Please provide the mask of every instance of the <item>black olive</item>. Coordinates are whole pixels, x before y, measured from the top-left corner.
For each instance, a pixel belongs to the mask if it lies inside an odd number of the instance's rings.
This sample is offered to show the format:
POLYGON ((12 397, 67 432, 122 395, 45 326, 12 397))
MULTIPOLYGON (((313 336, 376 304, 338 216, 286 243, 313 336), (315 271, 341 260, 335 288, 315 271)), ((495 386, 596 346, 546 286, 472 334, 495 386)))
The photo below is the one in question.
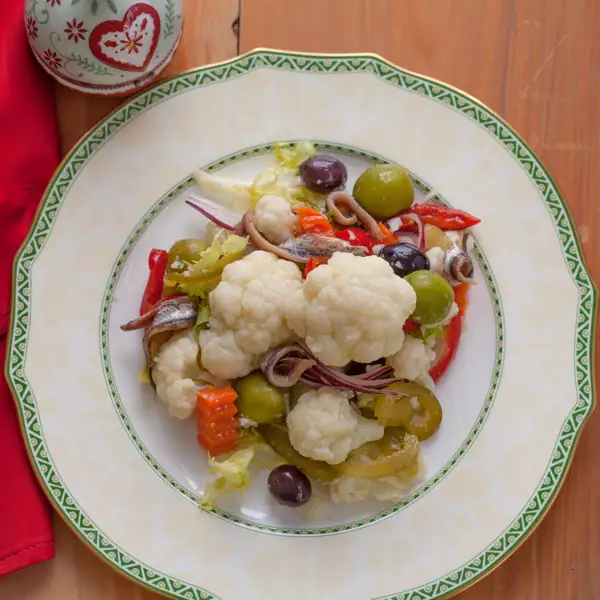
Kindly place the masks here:
POLYGON ((286 506, 297 507, 302 506, 310 500, 312 492, 312 487, 309 478, 297 467, 293 465, 283 464, 273 469, 269 475, 268 480, 268 489, 277 501, 281 504, 286 506))
POLYGON ((385 246, 381 249, 379 256, 388 262, 392 267, 396 275, 403 277, 415 271, 430 270, 430 262, 426 254, 414 245, 406 242, 402 242, 397 244, 385 246))
POLYGON ((299 168, 300 176, 305 187, 313 192, 321 194, 327 194, 340 189, 345 185, 347 178, 347 172, 346 168, 342 162, 332 157, 324 155, 317 155, 308 159, 301 164, 299 168))

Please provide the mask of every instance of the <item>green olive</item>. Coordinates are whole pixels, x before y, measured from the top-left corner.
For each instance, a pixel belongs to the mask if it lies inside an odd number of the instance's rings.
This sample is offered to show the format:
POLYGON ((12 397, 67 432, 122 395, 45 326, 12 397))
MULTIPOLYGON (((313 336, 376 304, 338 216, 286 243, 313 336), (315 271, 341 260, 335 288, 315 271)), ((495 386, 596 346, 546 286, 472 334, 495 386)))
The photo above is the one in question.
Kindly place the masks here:
POLYGON ((174 243, 170 249, 168 254, 167 273, 180 273, 186 270, 187 266, 185 263, 191 263, 199 260, 202 252, 208 248, 210 244, 200 239, 181 239, 174 243))
POLYGON ((340 476, 338 471, 332 466, 324 462, 314 460, 303 456, 294 449, 290 442, 287 427, 282 424, 260 425, 259 432, 276 453, 280 455, 287 463, 292 464, 300 468, 309 478, 324 482, 331 482, 340 476))
POLYGON ((405 393, 408 397, 400 397, 384 394, 378 395, 375 411, 376 416, 379 423, 386 426, 404 426, 408 431, 417 436, 420 441, 427 439, 437 431, 442 420, 442 408, 435 395, 426 387, 416 382, 399 382, 391 385, 390 389, 405 393))
POLYGON ((387 219, 410 208, 414 199, 414 188, 413 183, 408 174, 403 168, 397 165, 384 164, 370 167, 359 176, 353 188, 353 195, 359 204, 376 219, 387 219))
POLYGON ((356 477, 379 478, 393 475, 410 467, 417 460, 419 444, 416 434, 407 433, 401 428, 391 427, 386 429, 382 439, 364 444, 357 449, 351 452, 347 459, 335 467, 343 474, 356 477))
POLYGON ((233 385, 238 397, 236 402, 241 414, 260 424, 270 423, 282 417, 285 411, 285 402, 283 393, 269 383, 264 375, 261 371, 255 371, 235 381, 233 385))
POLYGON ((412 320, 421 324, 428 325, 438 323, 444 320, 450 312, 454 299, 454 293, 450 284, 441 276, 434 272, 426 270, 412 272, 404 278, 413 288, 416 293, 416 308, 409 318, 412 320))

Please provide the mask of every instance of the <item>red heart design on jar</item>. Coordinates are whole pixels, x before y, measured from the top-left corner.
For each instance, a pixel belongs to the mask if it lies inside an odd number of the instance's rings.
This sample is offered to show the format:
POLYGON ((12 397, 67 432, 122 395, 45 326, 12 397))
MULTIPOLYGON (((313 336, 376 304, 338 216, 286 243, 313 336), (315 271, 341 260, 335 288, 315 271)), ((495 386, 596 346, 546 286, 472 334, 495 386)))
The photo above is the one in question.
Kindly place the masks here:
POLYGON ((104 63, 122 70, 131 71, 144 71, 148 65, 156 49, 161 27, 159 14, 154 7, 145 3, 138 3, 131 6, 126 12, 122 20, 110 20, 99 23, 93 30, 89 38, 89 45, 91 51, 97 59, 104 63))

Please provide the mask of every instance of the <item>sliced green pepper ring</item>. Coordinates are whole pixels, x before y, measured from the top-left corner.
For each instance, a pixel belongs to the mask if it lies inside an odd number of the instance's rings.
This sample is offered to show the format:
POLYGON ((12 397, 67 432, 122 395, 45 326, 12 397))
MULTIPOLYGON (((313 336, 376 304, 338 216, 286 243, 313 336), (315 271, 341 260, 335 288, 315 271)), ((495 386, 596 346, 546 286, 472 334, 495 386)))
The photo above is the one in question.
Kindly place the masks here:
POLYGON ((329 483, 338 478, 339 474, 335 467, 324 462, 311 459, 303 456, 296 451, 291 444, 287 427, 282 424, 272 423, 270 424, 260 425, 258 429, 264 439, 273 449, 280 456, 288 463, 298 467, 310 478, 319 481, 329 483))
POLYGON ((391 427, 386 429, 384 437, 380 440, 364 444, 352 452, 344 462, 335 467, 343 474, 356 477, 379 478, 393 475, 410 467, 417 460, 419 444, 417 436, 411 433, 406 433, 403 429, 391 427))
POLYGON ((187 269, 188 264, 199 260, 203 253, 210 245, 202 239, 182 239, 175 242, 168 252, 168 256, 167 273, 181 273, 187 269))
POLYGON ((436 396, 426 387, 416 382, 399 382, 389 387, 394 390, 404 393, 407 397, 400 397, 383 394, 378 397, 375 408, 375 414, 380 424, 387 426, 403 426, 410 432, 416 435, 420 441, 427 439, 437 431, 442 420, 442 408, 436 396))

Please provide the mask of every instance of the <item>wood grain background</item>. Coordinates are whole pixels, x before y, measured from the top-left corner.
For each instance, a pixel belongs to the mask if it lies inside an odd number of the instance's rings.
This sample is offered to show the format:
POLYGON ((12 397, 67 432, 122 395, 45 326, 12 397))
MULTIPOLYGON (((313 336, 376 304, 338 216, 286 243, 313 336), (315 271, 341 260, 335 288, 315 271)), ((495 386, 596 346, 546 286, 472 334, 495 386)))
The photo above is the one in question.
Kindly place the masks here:
MULTIPOLYGON (((600 2, 595 0, 185 0, 185 35, 166 76, 209 62, 220 61, 258 46, 318 52, 376 52, 400 66, 443 80, 474 95, 508 120, 532 147, 552 173, 570 207, 595 281, 600 280, 600 203, 597 198, 600 193, 600 2)), ((574 461, 558 499, 545 520, 517 552, 488 577, 460 595, 460 600, 600 600, 600 470, 598 466, 600 427, 600 412, 594 413, 581 438, 574 461)), ((121 577, 90 552, 56 516, 56 559, 0 579, 0 598, 8 600, 158 600, 156 596, 121 577)), ((56 97, 64 151, 120 101, 83 96, 56 85, 56 97)))

